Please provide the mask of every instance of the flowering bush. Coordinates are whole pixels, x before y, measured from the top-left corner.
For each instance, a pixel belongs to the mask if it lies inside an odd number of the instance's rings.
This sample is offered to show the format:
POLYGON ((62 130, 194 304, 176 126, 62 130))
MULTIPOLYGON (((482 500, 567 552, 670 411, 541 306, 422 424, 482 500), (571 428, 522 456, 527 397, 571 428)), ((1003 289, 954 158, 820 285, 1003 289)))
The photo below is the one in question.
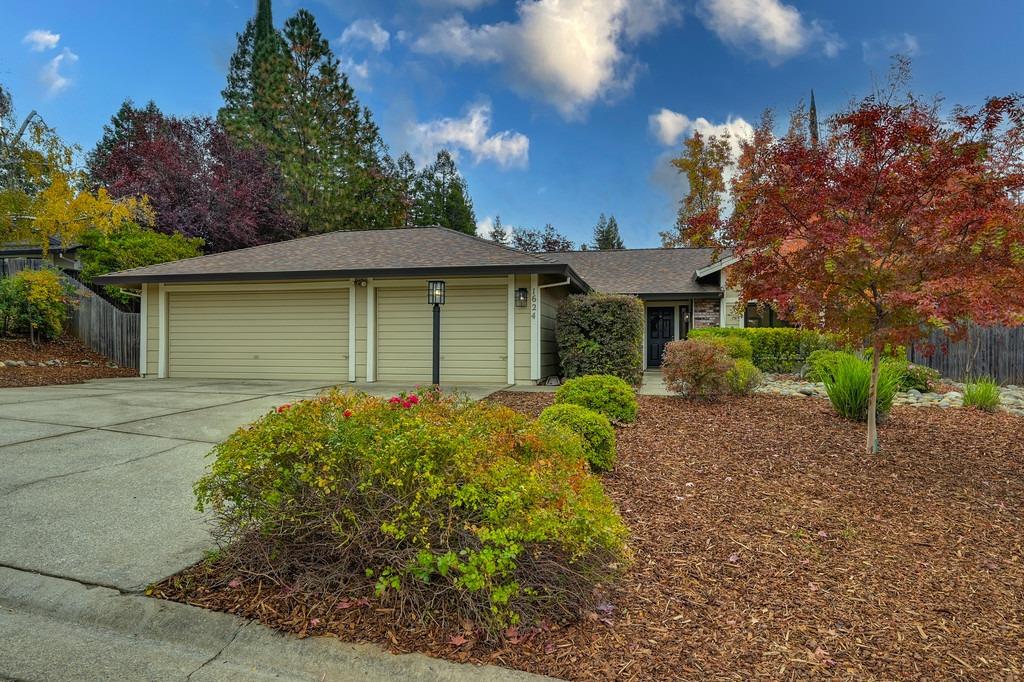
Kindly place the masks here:
POLYGON ((711 339, 692 339, 683 341, 675 341, 667 344, 662 365, 662 370, 667 389, 690 398, 714 400, 729 392, 730 388, 728 373, 735 365, 735 361, 729 357, 727 348, 711 339))
POLYGON ((29 334, 33 342, 38 338, 56 338, 62 333, 69 314, 69 305, 74 305, 73 291, 56 270, 48 269, 23 270, 11 277, 0 280, 0 333, 12 332, 29 334))
POLYGON ((580 438, 584 448, 584 454, 592 469, 599 472, 609 470, 613 467, 616 453, 615 432, 607 417, 583 406, 565 403, 548 406, 541 414, 539 420, 542 424, 563 427, 580 438))
POLYGON ((555 393, 555 404, 569 403, 582 406, 604 415, 611 421, 627 423, 635 421, 638 407, 636 395, 632 387, 625 381, 613 375, 588 375, 566 381, 555 393))
POLYGON ((307 593, 328 595, 373 589, 383 601, 415 610, 423 618, 470 619, 490 629, 543 618, 552 620, 575 616, 594 605, 596 587, 613 578, 627 558, 626 529, 597 478, 587 471, 581 441, 499 405, 472 402, 434 391, 381 399, 354 393, 331 392, 313 400, 282 406, 217 446, 211 472, 195 485, 199 508, 216 512, 224 556, 232 572, 270 578, 307 593))

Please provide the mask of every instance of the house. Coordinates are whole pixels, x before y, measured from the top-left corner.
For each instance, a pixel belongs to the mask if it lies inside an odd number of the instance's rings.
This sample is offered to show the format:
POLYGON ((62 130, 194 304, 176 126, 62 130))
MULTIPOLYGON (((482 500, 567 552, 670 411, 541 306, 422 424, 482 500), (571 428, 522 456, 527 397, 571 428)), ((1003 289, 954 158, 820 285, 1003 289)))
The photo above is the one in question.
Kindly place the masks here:
POLYGON ((50 237, 48 248, 44 250, 38 243, 24 241, 0 243, 0 276, 6 272, 5 263, 9 260, 23 260, 40 261, 58 269, 75 273, 81 271, 82 265, 79 253, 80 245, 74 243, 65 245, 59 237, 50 237))
POLYGON ((445 281, 440 329, 441 381, 450 384, 528 384, 559 373, 555 334, 555 311, 560 300, 569 294, 592 291, 637 294, 647 308, 645 363, 657 366, 665 342, 684 336, 690 327, 743 324, 743 317, 732 312, 736 298, 723 285, 727 258, 714 264, 710 249, 655 249, 529 254, 445 228, 410 228, 385 230, 336 232, 134 269, 97 278, 96 284, 141 288, 143 326, 140 371, 143 376, 225 378, 301 379, 417 384, 431 381, 432 364, 432 306, 428 304, 427 281, 445 281))

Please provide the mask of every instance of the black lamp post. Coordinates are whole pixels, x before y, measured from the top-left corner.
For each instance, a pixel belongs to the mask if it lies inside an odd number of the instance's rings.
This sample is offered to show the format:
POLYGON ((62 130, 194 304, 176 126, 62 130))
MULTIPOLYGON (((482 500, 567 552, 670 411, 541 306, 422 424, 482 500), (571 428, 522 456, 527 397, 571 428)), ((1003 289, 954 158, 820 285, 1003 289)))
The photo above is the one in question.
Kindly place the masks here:
POLYGON ((445 303, 445 282, 440 280, 432 280, 428 282, 428 303, 433 304, 433 347, 432 380, 433 385, 438 386, 440 383, 440 306, 445 303))

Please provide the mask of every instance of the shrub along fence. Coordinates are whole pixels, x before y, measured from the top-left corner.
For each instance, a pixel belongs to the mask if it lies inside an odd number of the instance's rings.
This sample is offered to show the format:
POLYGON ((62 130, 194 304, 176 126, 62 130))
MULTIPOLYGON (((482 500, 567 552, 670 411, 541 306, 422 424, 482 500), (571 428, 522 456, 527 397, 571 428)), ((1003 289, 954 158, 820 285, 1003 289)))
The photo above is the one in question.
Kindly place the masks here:
MULTIPOLYGON (((70 307, 68 329, 90 348, 123 367, 139 368, 140 314, 122 311, 75 279, 63 273, 64 278, 73 286, 78 296, 78 305, 70 307)), ((49 265, 40 259, 0 259, 0 277, 10 277, 25 269, 37 270, 49 265)))
POLYGON ((927 342, 908 347, 908 358, 914 363, 931 367, 940 372, 942 376, 961 381, 973 377, 988 376, 1003 384, 1024 384, 1024 328, 1009 328, 1000 326, 984 327, 972 325, 968 336, 959 342, 950 342, 946 334, 940 331, 933 332, 927 342))

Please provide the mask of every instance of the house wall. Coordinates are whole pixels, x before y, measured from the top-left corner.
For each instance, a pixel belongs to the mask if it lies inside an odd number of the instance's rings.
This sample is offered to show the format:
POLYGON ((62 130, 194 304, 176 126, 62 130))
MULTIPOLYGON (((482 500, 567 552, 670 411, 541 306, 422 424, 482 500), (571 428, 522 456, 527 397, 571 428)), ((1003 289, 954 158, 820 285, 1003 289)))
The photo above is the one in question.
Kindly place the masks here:
POLYGON ((720 324, 725 327, 741 328, 744 327, 744 316, 745 302, 742 301, 741 292, 735 287, 728 285, 728 267, 722 272, 723 290, 723 299, 720 324))
POLYGON ((569 293, 569 286, 555 286, 541 289, 540 360, 541 374, 539 378, 543 379, 554 375, 561 375, 561 370, 558 353, 555 327, 558 305, 569 293))
POLYGON ((355 288, 355 308, 353 312, 355 317, 356 338, 356 382, 365 382, 367 378, 367 302, 368 296, 367 291, 368 287, 357 284, 355 288))
POLYGON ((143 376, 156 376, 158 372, 159 354, 159 286, 154 284, 145 285, 147 302, 145 328, 146 340, 146 370, 143 376))
POLYGON ((693 301, 692 316, 692 328, 696 328, 716 327, 720 326, 720 301, 708 299, 697 299, 693 301))
MULTIPOLYGON (((529 304, 525 307, 516 307, 514 313, 515 325, 514 332, 515 354, 515 383, 520 384, 532 384, 531 375, 531 308, 529 304)), ((515 275, 515 289, 524 288, 530 291, 531 285, 531 275, 515 275)))

